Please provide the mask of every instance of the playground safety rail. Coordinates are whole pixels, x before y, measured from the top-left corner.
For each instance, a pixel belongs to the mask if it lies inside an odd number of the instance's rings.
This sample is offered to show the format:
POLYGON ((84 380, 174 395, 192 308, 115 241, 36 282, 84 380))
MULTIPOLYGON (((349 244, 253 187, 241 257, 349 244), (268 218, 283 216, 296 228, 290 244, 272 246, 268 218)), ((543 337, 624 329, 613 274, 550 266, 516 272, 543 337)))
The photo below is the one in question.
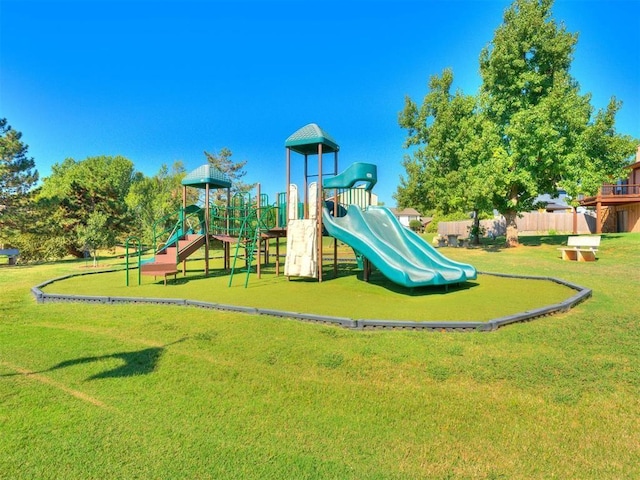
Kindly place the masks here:
POLYGON ((268 316, 311 322, 338 325, 346 328, 360 330, 367 329, 408 330, 472 332, 490 332, 511 324, 525 322, 559 313, 564 313, 592 296, 592 290, 582 286, 553 277, 532 276, 496 273, 492 272, 479 272, 480 274, 512 278, 551 281, 568 287, 578 292, 562 302, 485 321, 413 321, 362 319, 357 319, 278 310, 206 302, 186 299, 168 298, 100 296, 46 293, 41 289, 53 283, 77 276, 105 273, 122 270, 121 268, 91 272, 74 273, 48 280, 31 288, 32 293, 38 303, 76 302, 106 304, 146 304, 184 306, 268 316))
POLYGON ((189 230, 204 229, 203 220, 199 217, 203 213, 202 208, 191 205, 185 208, 181 207, 176 211, 164 216, 155 222, 153 226, 153 247, 154 255, 166 247, 169 246, 189 230), (173 225, 171 228, 165 225, 173 225))

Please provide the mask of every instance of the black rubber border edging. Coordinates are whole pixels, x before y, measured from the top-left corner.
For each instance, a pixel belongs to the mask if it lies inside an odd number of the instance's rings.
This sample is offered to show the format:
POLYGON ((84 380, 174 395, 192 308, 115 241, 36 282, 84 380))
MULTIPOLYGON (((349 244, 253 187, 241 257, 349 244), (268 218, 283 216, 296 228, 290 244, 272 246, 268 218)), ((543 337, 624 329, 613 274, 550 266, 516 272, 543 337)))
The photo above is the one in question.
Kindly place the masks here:
POLYGON ((337 325, 352 329, 418 330, 467 332, 472 331, 489 332, 510 324, 529 321, 569 310, 592 296, 592 290, 554 277, 549 277, 507 274, 491 272, 477 272, 481 274, 510 278, 549 281, 563 285, 578 292, 562 302, 490 320, 485 322, 477 321, 403 321, 367 319, 356 319, 268 309, 213 303, 186 299, 138 297, 101 296, 44 293, 41 289, 53 283, 77 276, 113 272, 118 270, 102 270, 95 272, 81 272, 51 279, 31 288, 32 293, 38 303, 75 302, 109 304, 147 304, 185 306, 285 318, 311 322, 337 325))

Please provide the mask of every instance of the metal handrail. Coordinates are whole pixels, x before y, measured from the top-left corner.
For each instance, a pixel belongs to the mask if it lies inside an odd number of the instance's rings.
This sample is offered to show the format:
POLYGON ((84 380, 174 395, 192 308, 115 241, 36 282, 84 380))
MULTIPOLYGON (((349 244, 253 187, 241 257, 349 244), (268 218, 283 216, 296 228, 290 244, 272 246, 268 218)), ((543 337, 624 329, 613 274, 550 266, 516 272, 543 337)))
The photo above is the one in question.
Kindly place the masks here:
POLYGON ((142 245, 139 238, 134 236, 126 238, 125 247, 125 262, 126 282, 126 286, 129 286, 129 244, 131 240, 137 242, 137 253, 138 261, 137 259, 138 279, 138 285, 142 284, 141 283, 141 255, 142 245))
MULTIPOLYGON (((177 248, 177 241, 182 235, 186 234, 187 230, 184 226, 189 226, 190 230, 195 228, 193 227, 200 226, 200 230, 204 230, 203 220, 198 217, 202 212, 202 208, 190 206, 186 208, 182 207, 177 211, 167 215, 154 222, 153 229, 153 247, 154 255, 168 246, 168 241, 175 236, 175 242, 177 248), (163 228, 158 232, 158 226, 167 224, 169 219, 178 217, 171 228, 163 228), (197 222, 192 222, 193 218, 197 218, 197 222), (158 241, 163 238, 165 241, 158 241)), ((176 263, 178 260, 178 250, 176 247, 176 263)))

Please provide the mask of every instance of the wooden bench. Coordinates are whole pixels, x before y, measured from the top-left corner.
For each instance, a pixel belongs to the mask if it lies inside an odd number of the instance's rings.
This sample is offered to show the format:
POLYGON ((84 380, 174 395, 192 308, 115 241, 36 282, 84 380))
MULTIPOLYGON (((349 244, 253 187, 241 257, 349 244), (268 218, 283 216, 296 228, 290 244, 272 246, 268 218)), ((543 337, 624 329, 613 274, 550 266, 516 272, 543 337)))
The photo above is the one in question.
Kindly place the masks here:
POLYGON ((596 253, 600 244, 601 236, 586 236, 572 236, 568 237, 567 246, 560 248, 563 260, 576 261, 596 261, 596 253))
POLYGON ((160 264, 151 263, 151 264, 143 264, 140 273, 143 275, 154 276, 154 281, 157 276, 164 276, 164 285, 167 286, 167 277, 173 274, 174 282, 179 271, 174 264, 166 264, 158 263, 160 264))

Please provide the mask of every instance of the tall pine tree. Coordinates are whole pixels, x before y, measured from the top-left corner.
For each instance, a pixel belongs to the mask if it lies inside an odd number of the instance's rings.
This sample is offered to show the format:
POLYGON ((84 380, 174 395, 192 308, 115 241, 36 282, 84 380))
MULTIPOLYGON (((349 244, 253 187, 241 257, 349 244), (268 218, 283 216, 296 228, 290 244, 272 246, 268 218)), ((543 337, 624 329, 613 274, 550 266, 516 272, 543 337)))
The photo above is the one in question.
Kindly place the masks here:
POLYGON ((34 159, 27 156, 28 146, 21 141, 22 134, 11 127, 3 117, 0 121, 0 243, 7 241, 11 233, 21 228, 26 223, 25 216, 27 212, 27 201, 32 188, 38 180, 38 173, 35 167, 34 159))

